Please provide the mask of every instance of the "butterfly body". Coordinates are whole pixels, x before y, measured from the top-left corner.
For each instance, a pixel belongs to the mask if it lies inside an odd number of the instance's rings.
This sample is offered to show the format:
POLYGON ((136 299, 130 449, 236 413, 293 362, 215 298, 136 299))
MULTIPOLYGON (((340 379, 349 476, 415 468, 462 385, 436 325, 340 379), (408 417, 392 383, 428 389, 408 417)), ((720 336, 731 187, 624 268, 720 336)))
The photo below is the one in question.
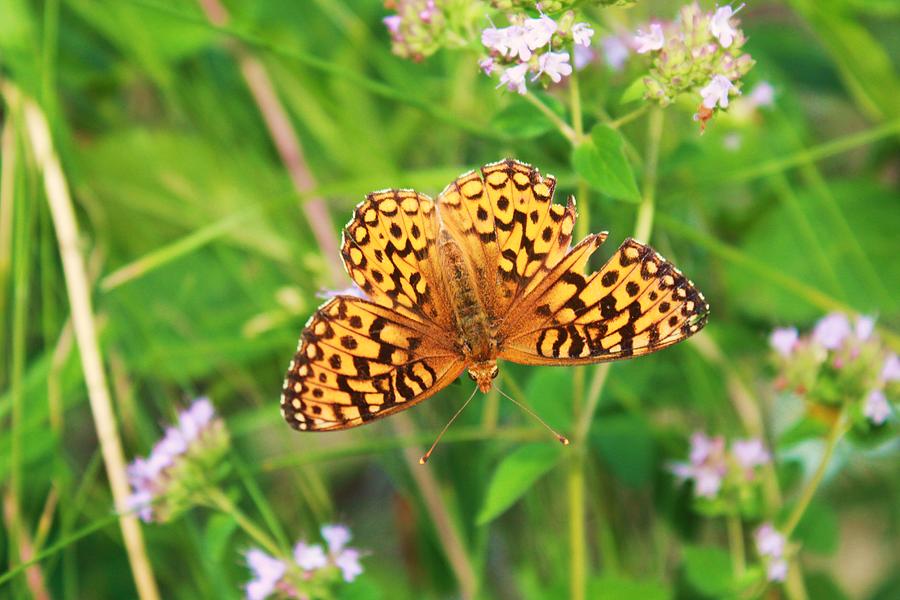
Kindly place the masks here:
POLYGON ((498 372, 497 359, 533 365, 578 365, 628 358, 660 350, 697 333, 707 321, 708 306, 699 291, 676 268, 648 246, 628 238, 600 270, 584 275, 590 255, 606 240, 606 233, 592 234, 577 244, 571 245, 576 213, 572 197, 565 206, 552 202, 556 180, 519 161, 505 160, 459 176, 435 200, 411 190, 387 190, 367 195, 343 231, 342 258, 350 276, 368 299, 339 295, 320 307, 308 321, 282 387, 281 411, 290 426, 302 431, 327 431, 357 426, 416 404, 443 388, 465 372, 487 393, 498 372))

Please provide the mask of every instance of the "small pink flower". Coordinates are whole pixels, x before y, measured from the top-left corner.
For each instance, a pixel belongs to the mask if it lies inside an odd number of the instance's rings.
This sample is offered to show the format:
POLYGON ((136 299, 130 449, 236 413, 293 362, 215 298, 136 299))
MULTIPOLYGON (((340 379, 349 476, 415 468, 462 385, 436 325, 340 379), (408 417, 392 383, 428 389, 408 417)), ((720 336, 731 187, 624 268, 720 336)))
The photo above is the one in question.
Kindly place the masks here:
POLYGON ((727 108, 729 103, 729 93, 736 89, 732 82, 726 77, 722 75, 715 75, 709 83, 699 91, 702 98, 702 103, 705 108, 712 110, 718 105, 723 108, 727 108))
POLYGON ((615 71, 621 71, 630 54, 629 47, 621 37, 613 35, 602 37, 601 42, 605 60, 608 66, 615 71))
POLYGON ((507 28, 501 28, 492 27, 482 30, 481 41, 484 46, 504 56, 509 50, 509 46, 507 42, 508 38, 508 32, 507 28))
POLYGON ((762 81, 756 85, 747 97, 753 108, 762 107, 771 107, 774 103, 774 88, 768 81, 762 81))
POLYGON ((875 321, 875 317, 863 316, 858 316, 855 323, 854 332, 856 338, 860 341, 867 341, 871 336, 874 331, 875 321))
POLYGON ((577 45, 588 47, 591 45, 591 39, 594 34, 594 29, 587 23, 581 22, 575 24, 571 30, 574 42, 577 45))
POLYGON ((827 350, 837 350, 851 333, 851 327, 848 318, 843 313, 832 313, 822 318, 815 326, 812 335, 812 340, 827 350))
POLYGON ((740 465, 745 469, 749 470, 768 463, 770 459, 770 455, 760 439, 754 439, 744 440, 735 440, 732 444, 732 454, 740 465))
POLYGON ((340 552, 351 538, 351 534, 348 528, 342 525, 325 525, 321 527, 321 533, 322 537, 326 542, 331 553, 335 553, 340 552))
POLYGON ((486 75, 490 76, 493 72, 496 66, 494 60, 491 58, 487 58, 479 61, 479 66, 484 73, 486 75))
POLYGON ((730 47, 738 31, 731 25, 730 19, 744 7, 743 3, 737 10, 733 10, 731 6, 724 6, 717 9, 710 21, 709 28, 710 33, 717 39, 723 48, 730 47))
POLYGON ((398 35, 402 24, 402 17, 398 15, 389 15, 391 16, 384 17, 382 21, 388 30, 392 35, 398 35))
POLYGON ((891 353, 886 359, 880 373, 880 380, 884 382, 891 382, 900 380, 900 359, 896 353, 891 353))
POLYGON ((328 546, 328 552, 334 563, 341 571, 345 581, 352 582, 363 570, 359 560, 361 555, 357 549, 345 547, 351 538, 351 534, 347 527, 340 525, 326 525, 321 528, 321 533, 328 546))
POLYGON ((532 46, 529 42, 529 38, 527 30, 522 26, 511 26, 507 28, 506 43, 509 49, 508 54, 509 58, 515 59, 518 55, 519 60, 524 62, 530 60, 532 53, 532 46))
POLYGON ((774 582, 783 582, 787 576, 788 566, 786 559, 780 558, 770 561, 767 570, 767 580, 774 582))
POLYGON ((773 558, 779 558, 783 557, 785 542, 784 536, 775 529, 771 523, 765 523, 758 528, 755 533, 755 539, 758 553, 762 556, 773 558))
POLYGON ((786 358, 790 357, 797 345, 799 338, 799 332, 794 326, 789 328, 776 328, 769 337, 770 346, 781 356, 786 358))
POLYGON ((328 559, 321 545, 315 544, 309 545, 302 541, 295 544, 294 553, 294 561, 305 571, 314 571, 324 567, 328 564, 328 559))
POLYGON ((883 390, 873 390, 867 397, 863 412, 866 417, 873 423, 880 426, 885 423, 890 415, 891 409, 883 390))
POLYGON ((695 494, 701 497, 712 498, 716 497, 722 485, 724 474, 724 469, 711 466, 702 466, 694 470, 695 490, 695 494))
POLYGON ((644 33, 639 29, 634 39, 636 46, 636 52, 639 54, 644 54, 648 52, 658 50, 662 48, 665 42, 662 27, 659 23, 651 23, 649 33, 644 33))
POLYGON ((341 570, 343 578, 347 582, 351 582, 364 571, 359 560, 360 555, 359 551, 348 547, 335 557, 335 565, 341 570))
MULTIPOLYGON (((545 46, 550 43, 553 35, 557 29, 557 24, 553 19, 545 15, 541 15, 539 18, 526 20, 523 26, 523 34, 528 46, 532 50, 536 50, 545 46)), ((524 57, 523 60, 528 60, 524 57)))
POLYGON ((258 549, 254 548, 244 554, 248 565, 253 573, 253 578, 245 587, 246 596, 247 600, 263 600, 275 592, 277 584, 286 571, 286 565, 280 560, 273 557, 258 549))
POLYGON ((528 63, 523 63, 518 65, 505 69, 501 75, 500 82, 497 87, 506 85, 509 90, 513 90, 520 94, 524 95, 527 91, 526 84, 526 76, 528 69, 528 63))
POLYGON ((580 71, 590 64, 596 59, 597 55, 593 48, 584 46, 576 45, 573 49, 573 64, 576 70, 580 71))
POLYGON ((569 63, 570 58, 568 53, 564 52, 548 52, 541 55, 539 59, 539 64, 540 70, 531 81, 535 80, 542 74, 547 74, 554 83, 559 83, 563 78, 572 74, 572 67, 569 63))

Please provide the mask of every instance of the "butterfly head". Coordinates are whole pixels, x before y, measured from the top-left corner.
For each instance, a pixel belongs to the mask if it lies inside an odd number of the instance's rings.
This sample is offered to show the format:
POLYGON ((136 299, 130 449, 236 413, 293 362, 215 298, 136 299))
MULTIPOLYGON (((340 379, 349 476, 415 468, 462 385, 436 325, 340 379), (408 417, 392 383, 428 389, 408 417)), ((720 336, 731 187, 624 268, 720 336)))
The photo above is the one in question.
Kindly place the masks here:
POLYGON ((492 382, 498 375, 499 371, 495 360, 487 360, 473 363, 468 369, 468 374, 471 379, 477 383, 479 389, 484 393, 490 392, 492 386, 492 382))

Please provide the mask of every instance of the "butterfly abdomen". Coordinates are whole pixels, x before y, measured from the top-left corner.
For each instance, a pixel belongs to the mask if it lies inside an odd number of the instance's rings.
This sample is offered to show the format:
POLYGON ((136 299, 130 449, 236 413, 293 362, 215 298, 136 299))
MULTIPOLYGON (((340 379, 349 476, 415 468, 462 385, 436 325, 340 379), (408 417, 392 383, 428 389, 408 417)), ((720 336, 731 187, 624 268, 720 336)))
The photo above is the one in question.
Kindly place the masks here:
POLYGON ((449 232, 442 230, 440 237, 439 252, 446 279, 448 295, 452 302, 457 331, 463 352, 471 361, 483 361, 496 358, 496 346, 493 341, 490 319, 479 296, 474 276, 465 258, 459 245, 449 232))

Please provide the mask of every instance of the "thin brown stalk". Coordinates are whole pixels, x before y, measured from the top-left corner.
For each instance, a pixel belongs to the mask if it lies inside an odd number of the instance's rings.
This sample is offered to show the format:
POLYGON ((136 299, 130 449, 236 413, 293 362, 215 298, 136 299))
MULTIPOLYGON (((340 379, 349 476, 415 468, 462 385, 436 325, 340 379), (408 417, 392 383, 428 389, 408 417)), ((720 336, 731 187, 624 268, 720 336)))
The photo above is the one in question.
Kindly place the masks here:
POLYGON ((157 600, 159 594, 146 552, 142 534, 138 521, 127 509, 126 502, 129 492, 125 469, 126 464, 117 428, 99 347, 89 285, 84 258, 80 253, 78 227, 66 179, 55 151, 45 115, 34 101, 24 97, 13 86, 5 85, 4 95, 12 95, 22 99, 28 135, 36 163, 41 172, 61 255, 75 336, 79 351, 95 427, 120 524, 126 549, 139 597, 144 600, 157 600))
MULTIPOLYGON (((448 560, 459 585, 461 597, 466 600, 474 599, 477 589, 477 579, 475 570, 457 529, 454 524, 432 471, 428 467, 420 466, 421 448, 410 446, 403 449, 405 461, 421 494, 430 518, 434 524, 448 560)), ((414 435, 414 427, 409 415, 399 414, 391 418, 397 432, 405 438, 414 435)))
MULTIPOLYGON (((346 276, 339 258, 340 254, 333 222, 324 199, 310 193, 316 188, 316 182, 307 165, 300 140, 280 99, 264 64, 252 55, 238 41, 233 41, 230 46, 246 83, 266 124, 268 131, 285 168, 289 174, 295 189, 301 200, 301 207, 325 259, 333 284, 345 281, 346 276)), ((199 4, 212 24, 219 27, 225 26, 230 18, 226 8, 217 0, 199 0, 199 4)))

